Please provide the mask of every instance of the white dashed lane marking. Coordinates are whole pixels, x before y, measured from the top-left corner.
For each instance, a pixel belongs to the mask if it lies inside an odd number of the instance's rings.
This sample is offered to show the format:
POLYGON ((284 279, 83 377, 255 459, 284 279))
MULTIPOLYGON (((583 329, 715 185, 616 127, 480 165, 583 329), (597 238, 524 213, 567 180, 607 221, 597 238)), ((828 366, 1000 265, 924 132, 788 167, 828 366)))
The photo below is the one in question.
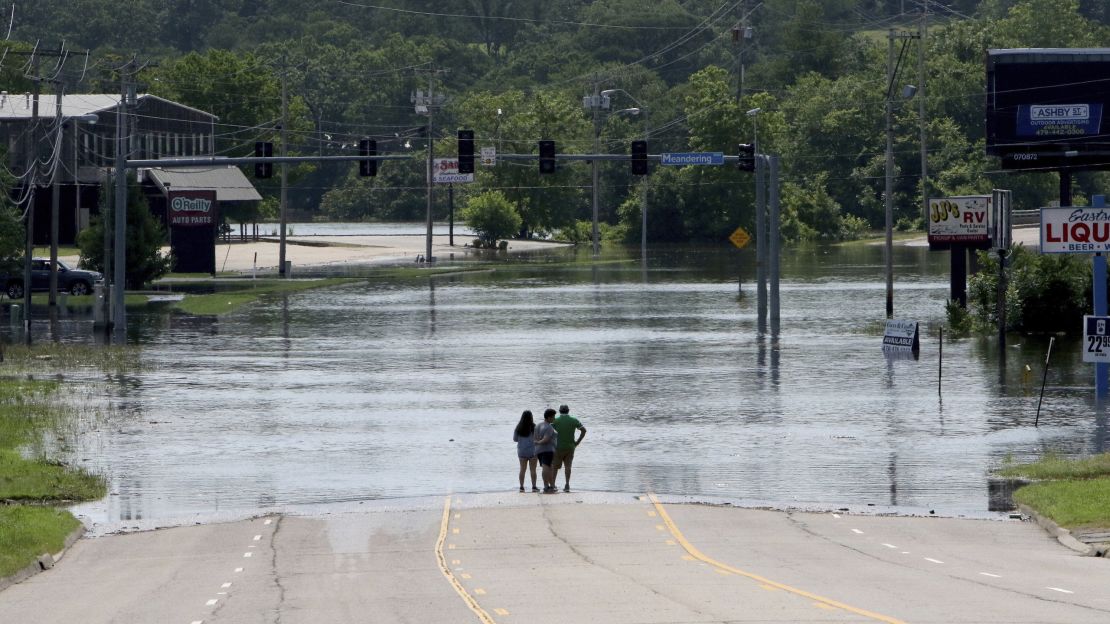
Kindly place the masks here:
POLYGON ((897 547, 891 544, 887 543, 884 543, 880 545, 890 549, 896 549, 897 547))
POLYGON ((218 599, 211 599, 206 602, 206 606, 212 606, 218 603, 218 599))
POLYGON ((248 551, 249 552, 245 552, 243 556, 245 558, 251 558, 253 553, 248 551))
POLYGON ((240 567, 239 568, 235 568, 234 571, 236 573, 240 573, 242 572, 244 568, 240 567))
POLYGON ((222 589, 226 589, 230 587, 231 587, 232 583, 228 582, 227 583, 223 583, 221 586, 222 589))
POLYGON ((262 536, 260 535, 256 535, 252 538, 253 540, 254 541, 260 541, 262 536))
POLYGON ((980 575, 986 576, 992 578, 1001 578, 1001 576, 999 575, 994 574, 986 572, 979 572, 980 575))
POLYGON ((1054 587, 1049 586, 1051 587, 1047 587, 1047 589, 1067 594, 1073 594, 1074 592, 1066 589, 1054 587))
POLYGON ((939 560, 927 557, 924 558, 924 559, 933 563, 939 564, 943 564, 944 562, 939 560))
POLYGON ((863 534, 864 532, 858 529, 852 528, 854 529, 851 529, 853 533, 859 534, 863 534))

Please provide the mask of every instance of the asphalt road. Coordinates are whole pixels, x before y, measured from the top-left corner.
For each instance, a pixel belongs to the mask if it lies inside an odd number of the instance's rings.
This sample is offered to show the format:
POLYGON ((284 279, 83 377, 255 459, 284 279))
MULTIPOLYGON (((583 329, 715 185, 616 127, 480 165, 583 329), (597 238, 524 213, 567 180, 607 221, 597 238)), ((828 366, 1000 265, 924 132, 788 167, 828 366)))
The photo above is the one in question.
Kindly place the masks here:
POLYGON ((272 516, 242 521, 109 536, 79 541, 53 569, 0 592, 0 622, 238 623, 459 622, 590 624, 740 622, 1014 622, 1107 623, 1110 619, 1110 560, 1077 556, 1029 522, 871 516, 750 510, 702 505, 656 503, 650 496, 581 494, 514 494, 461 495, 403 509, 272 516))

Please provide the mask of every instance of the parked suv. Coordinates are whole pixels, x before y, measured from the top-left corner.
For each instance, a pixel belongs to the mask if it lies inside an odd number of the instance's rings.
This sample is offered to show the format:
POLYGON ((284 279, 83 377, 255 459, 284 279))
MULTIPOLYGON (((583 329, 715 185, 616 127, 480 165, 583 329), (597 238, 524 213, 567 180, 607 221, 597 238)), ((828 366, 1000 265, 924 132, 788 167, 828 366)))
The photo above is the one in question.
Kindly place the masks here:
MULTIPOLYGON (((73 268, 58 260, 58 291, 70 293, 74 295, 85 295, 91 293, 94 284, 102 279, 101 273, 73 268)), ((49 258, 32 258, 31 269, 31 284, 32 292, 39 291, 48 291, 50 287, 50 274, 51 262, 49 258)), ((23 276, 21 272, 17 274, 9 274, 5 282, 5 290, 10 299, 18 299, 24 296, 23 276)))

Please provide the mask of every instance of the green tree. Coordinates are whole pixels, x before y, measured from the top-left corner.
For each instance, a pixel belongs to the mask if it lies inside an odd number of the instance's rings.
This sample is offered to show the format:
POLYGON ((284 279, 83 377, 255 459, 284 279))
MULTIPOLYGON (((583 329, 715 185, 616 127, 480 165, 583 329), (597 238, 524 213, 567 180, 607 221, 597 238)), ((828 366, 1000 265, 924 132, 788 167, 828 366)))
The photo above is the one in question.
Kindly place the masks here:
POLYGON ((521 219, 510 201, 500 191, 490 191, 469 199, 461 214, 462 218, 472 230, 478 233, 480 239, 488 246, 494 246, 498 240, 510 237, 520 229, 521 219))
MULTIPOLYGON (((125 287, 129 289, 138 289, 170 272, 173 263, 172 256, 162 254, 161 249, 166 239, 165 230, 151 212, 140 186, 130 176, 128 186, 127 223, 125 233, 126 246, 125 287)), ((78 236, 77 245, 80 250, 79 267, 104 273, 103 219, 97 217, 88 228, 82 230, 78 236)), ((100 202, 101 207, 111 206, 106 190, 102 190, 100 202)))
MULTIPOLYGON (((1005 299, 1008 330, 1030 333, 1054 332, 1075 333, 1081 326, 1082 317, 1089 308, 1091 293, 1091 263, 1087 256, 1068 254, 1043 254, 1030 251, 1021 246, 1014 246, 1008 261, 1009 278, 1005 299)), ((969 280, 968 301, 971 315, 977 326, 983 329, 997 325, 996 308, 998 269, 998 255, 979 251, 980 271, 969 280)))

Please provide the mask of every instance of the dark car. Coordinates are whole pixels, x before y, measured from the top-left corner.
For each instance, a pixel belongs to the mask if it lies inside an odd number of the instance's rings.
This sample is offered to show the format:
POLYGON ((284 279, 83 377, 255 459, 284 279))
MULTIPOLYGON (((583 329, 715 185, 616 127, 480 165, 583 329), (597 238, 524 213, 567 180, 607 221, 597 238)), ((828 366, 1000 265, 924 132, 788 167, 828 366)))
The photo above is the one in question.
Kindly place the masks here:
MULTIPOLYGON (((95 283, 102 280, 102 274, 95 272, 73 268, 58 260, 58 292, 67 292, 74 295, 85 295, 91 293, 95 283)), ((49 258, 32 258, 31 269, 31 284, 32 292, 39 291, 48 291, 50 287, 50 274, 51 262, 49 258)), ((10 299, 18 299, 24 296, 23 273, 8 274, 5 284, 5 290, 10 299)))

